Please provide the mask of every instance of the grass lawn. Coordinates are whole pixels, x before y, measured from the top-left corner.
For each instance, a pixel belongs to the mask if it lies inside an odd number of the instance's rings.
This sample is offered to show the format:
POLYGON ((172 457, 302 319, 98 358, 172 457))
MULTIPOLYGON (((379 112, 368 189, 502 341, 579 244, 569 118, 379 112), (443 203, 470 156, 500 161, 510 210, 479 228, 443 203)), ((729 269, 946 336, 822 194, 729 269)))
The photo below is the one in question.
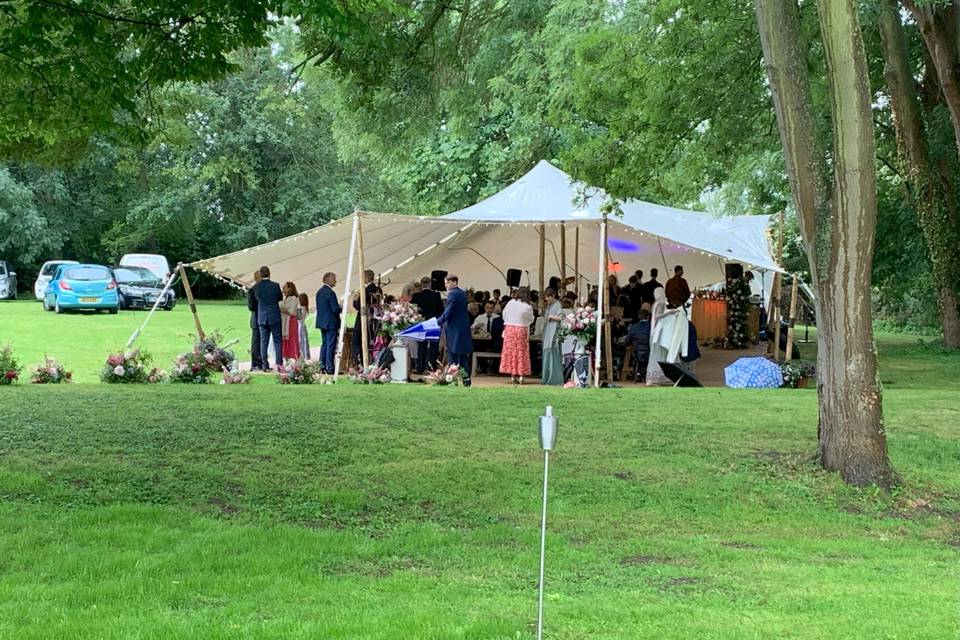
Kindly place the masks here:
MULTIPOLYGON (((567 639, 956 638, 960 633, 960 456, 958 384, 960 358, 894 335, 879 336, 890 452, 904 485, 891 495, 846 487, 814 464, 816 401, 813 391, 653 390, 456 389, 413 386, 221 387, 17 386, 0 388, 0 638, 474 638, 531 638, 535 613, 541 464, 534 421, 547 402, 553 404, 561 422, 557 453, 552 460, 546 637, 567 639)), ((114 317, 42 316, 27 325, 11 319, 25 303, 0 306, 0 343, 10 340, 28 364, 42 356, 45 346, 77 371, 90 365, 95 373, 106 350, 124 342, 131 312, 114 317), (84 338, 48 335, 64 320, 86 328, 84 338), (101 336, 100 321, 119 335, 101 336)), ((189 343, 190 317, 184 308, 156 317, 143 339, 165 361, 189 343)), ((203 305, 205 328, 242 331, 247 317, 243 307, 203 305)))

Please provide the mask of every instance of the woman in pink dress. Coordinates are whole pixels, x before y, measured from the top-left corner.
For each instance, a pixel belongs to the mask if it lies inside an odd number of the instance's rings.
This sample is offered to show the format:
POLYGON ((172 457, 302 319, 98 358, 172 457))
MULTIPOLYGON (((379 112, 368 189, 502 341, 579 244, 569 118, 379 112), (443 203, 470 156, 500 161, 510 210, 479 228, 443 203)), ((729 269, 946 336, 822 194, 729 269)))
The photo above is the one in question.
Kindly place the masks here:
POLYGON ((527 302, 528 294, 525 288, 519 290, 513 299, 507 303, 502 312, 502 318, 504 323, 503 342, 500 365, 500 373, 509 373, 514 384, 523 384, 523 378, 530 375, 531 371, 529 336, 529 329, 535 318, 532 306, 527 302))
POLYGON ((284 298, 280 305, 282 342, 281 347, 283 360, 300 358, 299 323, 297 313, 299 302, 297 289, 293 282, 286 282, 283 287, 284 298))

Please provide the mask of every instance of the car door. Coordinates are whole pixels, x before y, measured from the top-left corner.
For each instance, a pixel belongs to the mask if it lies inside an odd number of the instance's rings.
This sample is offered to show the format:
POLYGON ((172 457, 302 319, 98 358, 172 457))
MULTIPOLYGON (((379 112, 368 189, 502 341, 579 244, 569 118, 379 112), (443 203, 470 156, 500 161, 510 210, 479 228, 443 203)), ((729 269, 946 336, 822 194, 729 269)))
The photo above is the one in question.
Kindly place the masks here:
POLYGON ((45 303, 50 307, 54 306, 60 278, 63 270, 63 265, 57 267, 55 272, 49 283, 47 284, 44 296, 45 303))

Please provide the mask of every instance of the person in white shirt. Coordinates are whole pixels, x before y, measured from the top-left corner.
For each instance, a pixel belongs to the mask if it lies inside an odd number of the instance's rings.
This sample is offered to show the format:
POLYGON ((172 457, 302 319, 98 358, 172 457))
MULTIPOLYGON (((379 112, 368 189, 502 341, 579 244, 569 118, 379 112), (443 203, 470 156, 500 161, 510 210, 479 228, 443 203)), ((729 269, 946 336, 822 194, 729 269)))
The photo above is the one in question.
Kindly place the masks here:
POLYGON ((472 333, 476 335, 477 333, 492 335, 494 321, 500 317, 495 311, 495 303, 491 300, 487 300, 484 306, 484 313, 478 316, 472 324, 472 333))
POLYGON ((500 364, 500 373, 510 373, 513 382, 517 384, 523 384, 523 378, 530 375, 531 371, 529 336, 530 325, 534 322, 535 316, 532 306, 527 302, 528 292, 526 288, 521 288, 516 295, 503 309, 503 318, 504 326, 502 354, 500 364))

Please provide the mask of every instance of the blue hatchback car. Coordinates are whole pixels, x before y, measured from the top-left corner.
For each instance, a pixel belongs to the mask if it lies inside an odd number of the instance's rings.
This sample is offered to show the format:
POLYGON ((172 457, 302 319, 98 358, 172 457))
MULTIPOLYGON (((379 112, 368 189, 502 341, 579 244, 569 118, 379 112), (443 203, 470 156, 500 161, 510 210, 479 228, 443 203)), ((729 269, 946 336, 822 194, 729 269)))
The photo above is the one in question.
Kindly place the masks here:
POLYGON ((119 307, 119 301, 117 287, 112 271, 106 266, 91 264, 65 264, 58 267, 44 294, 43 305, 45 310, 61 313, 67 310, 80 309, 107 310, 112 314, 117 314, 119 307))

